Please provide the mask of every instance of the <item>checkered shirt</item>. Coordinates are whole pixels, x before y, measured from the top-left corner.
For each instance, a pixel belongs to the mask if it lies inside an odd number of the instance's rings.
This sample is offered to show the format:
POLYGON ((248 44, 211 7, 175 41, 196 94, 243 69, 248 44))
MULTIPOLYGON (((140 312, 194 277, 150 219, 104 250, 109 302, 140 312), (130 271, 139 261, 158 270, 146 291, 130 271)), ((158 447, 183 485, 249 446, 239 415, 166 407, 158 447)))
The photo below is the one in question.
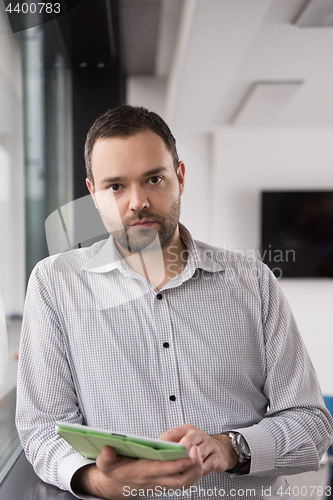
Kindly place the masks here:
MULTIPOLYGON (((46 482, 71 491, 71 478, 77 469, 90 462, 79 454, 55 433, 55 421, 80 423, 117 432, 157 438, 167 430, 189 422, 212 436, 232 429, 241 432, 248 442, 251 452, 251 467, 249 475, 211 474, 201 479, 191 498, 266 498, 269 490, 271 499, 291 498, 283 493, 287 487, 283 475, 318 469, 320 458, 331 442, 332 420, 324 405, 317 379, 287 302, 276 279, 269 269, 261 262, 193 240, 186 228, 180 224, 180 235, 188 251, 187 267, 158 291, 142 276, 134 272, 120 256, 111 237, 92 246, 45 259, 36 266, 30 278, 26 300, 20 351, 16 423, 24 449, 37 474, 46 482)), ((181 492, 181 498, 188 498, 187 492, 181 492)))

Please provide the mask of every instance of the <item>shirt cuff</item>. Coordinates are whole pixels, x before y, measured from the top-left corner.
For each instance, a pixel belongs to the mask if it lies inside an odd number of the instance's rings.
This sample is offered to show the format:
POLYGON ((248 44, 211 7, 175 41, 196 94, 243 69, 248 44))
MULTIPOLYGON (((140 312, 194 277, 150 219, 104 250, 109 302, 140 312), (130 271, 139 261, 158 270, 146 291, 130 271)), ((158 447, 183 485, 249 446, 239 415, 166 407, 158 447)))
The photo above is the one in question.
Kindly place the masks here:
POLYGON ((238 432, 243 435, 247 442, 251 453, 251 462, 249 474, 258 476, 267 474, 273 471, 276 467, 276 448, 275 443, 271 435, 264 426, 255 425, 247 428, 230 429, 231 432, 238 432))
POLYGON ((78 494, 73 491, 71 487, 71 483, 73 476, 77 470, 86 465, 95 463, 95 461, 88 459, 84 457, 78 453, 73 453, 62 460, 59 466, 58 471, 58 479, 61 485, 61 487, 70 492, 76 497, 80 499, 89 500, 96 500, 97 497, 93 497, 88 495, 78 494))

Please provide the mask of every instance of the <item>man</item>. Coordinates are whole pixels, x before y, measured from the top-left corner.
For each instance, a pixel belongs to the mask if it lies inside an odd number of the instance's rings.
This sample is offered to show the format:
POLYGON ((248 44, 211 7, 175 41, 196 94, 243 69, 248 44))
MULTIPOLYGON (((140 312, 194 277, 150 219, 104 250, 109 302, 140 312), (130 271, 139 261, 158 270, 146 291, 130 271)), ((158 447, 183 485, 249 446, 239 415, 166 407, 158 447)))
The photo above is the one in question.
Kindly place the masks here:
POLYGON ((18 384, 17 425, 27 456, 42 479, 85 498, 110 498, 153 496, 215 497, 290 498, 283 475, 318 469, 320 458, 331 442, 332 420, 324 405, 313 369, 286 301, 274 276, 264 264, 193 240, 186 228, 179 223, 180 198, 184 191, 185 167, 178 157, 174 138, 163 119, 148 110, 124 105, 97 119, 88 134, 85 152, 88 188, 105 226, 112 237, 91 247, 71 251, 64 255, 48 258, 37 265, 31 277, 27 294, 22 338, 18 384), (82 457, 55 433, 54 424, 58 420, 89 425, 122 433, 128 433, 180 442, 188 448, 190 458, 167 462, 136 460, 118 456, 106 446, 95 463, 82 457))

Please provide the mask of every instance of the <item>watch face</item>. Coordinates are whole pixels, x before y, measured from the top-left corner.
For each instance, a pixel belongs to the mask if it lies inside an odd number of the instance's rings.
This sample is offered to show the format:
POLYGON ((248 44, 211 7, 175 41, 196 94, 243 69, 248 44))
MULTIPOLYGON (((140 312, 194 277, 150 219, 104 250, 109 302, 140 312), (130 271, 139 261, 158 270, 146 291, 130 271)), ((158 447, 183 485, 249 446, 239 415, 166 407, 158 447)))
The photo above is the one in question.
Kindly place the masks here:
POLYGON ((247 443, 245 439, 242 435, 243 434, 237 434, 236 439, 237 448, 238 448, 240 454, 246 459, 252 458, 251 457, 251 453, 247 443))

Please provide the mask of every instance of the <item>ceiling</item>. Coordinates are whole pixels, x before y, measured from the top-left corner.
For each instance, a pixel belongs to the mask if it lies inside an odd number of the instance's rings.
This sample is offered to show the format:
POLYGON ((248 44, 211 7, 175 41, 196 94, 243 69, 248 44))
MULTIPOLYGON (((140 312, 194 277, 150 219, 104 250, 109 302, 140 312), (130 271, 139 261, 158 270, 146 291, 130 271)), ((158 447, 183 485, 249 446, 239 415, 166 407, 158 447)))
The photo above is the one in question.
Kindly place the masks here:
POLYGON ((119 0, 120 45, 121 45, 122 62, 124 71, 127 76, 134 75, 151 75, 166 76, 170 68, 171 60, 174 52, 182 9, 183 4, 183 0, 119 0))
POLYGON ((155 56, 158 37, 159 25, 159 19, 161 11, 161 0, 120 0, 119 5, 120 39, 123 67, 124 71, 126 75, 150 75, 154 74, 155 68, 155 56))
MULTIPOLYGON (((293 24, 298 15, 307 4, 307 0, 120 0, 120 14, 121 42, 126 75, 151 75, 166 77, 168 82, 165 98, 166 119, 171 123, 190 130, 209 131, 221 126, 240 126, 230 121, 255 82, 303 82, 271 117, 266 126, 291 127, 333 127, 333 27, 301 27, 293 24)), ((266 105, 257 101, 257 106, 266 105)))

